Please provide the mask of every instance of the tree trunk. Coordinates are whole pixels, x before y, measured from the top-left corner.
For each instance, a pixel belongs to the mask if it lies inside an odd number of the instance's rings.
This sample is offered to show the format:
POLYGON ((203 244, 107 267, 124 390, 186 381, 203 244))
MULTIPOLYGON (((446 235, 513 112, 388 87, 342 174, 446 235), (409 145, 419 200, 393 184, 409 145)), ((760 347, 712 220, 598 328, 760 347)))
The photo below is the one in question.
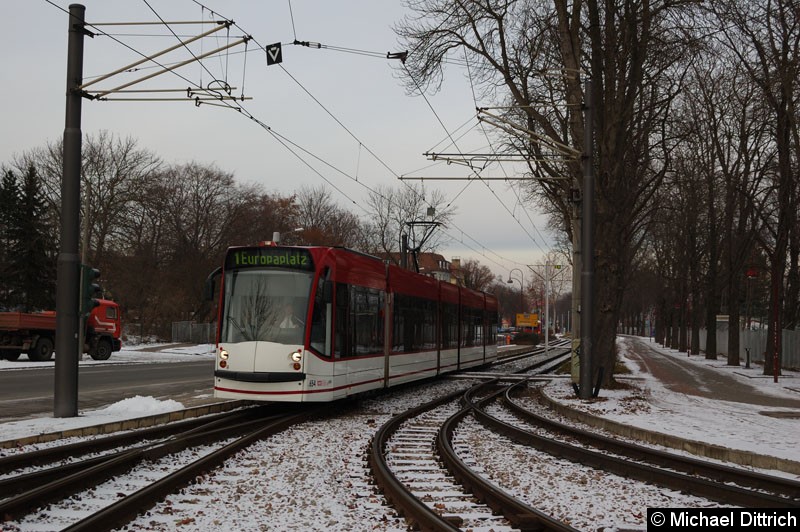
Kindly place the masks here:
POLYGON ((735 277, 731 274, 728 288, 729 298, 729 318, 728 341, 727 366, 740 366, 740 333, 741 329, 740 325, 740 309, 743 303, 742 278, 741 274, 735 277))
POLYGON ((765 356, 764 375, 779 375, 781 371, 781 359, 782 312, 784 305, 784 297, 783 282, 786 269, 786 261, 789 238, 790 223, 793 217, 790 213, 790 200, 793 196, 794 188, 790 141, 790 118, 787 114, 785 104, 778 107, 777 117, 778 185, 778 221, 776 231, 775 247, 771 257, 771 286, 769 328, 769 332, 765 356))
POLYGON ((709 172, 707 179, 708 240, 709 258, 709 263, 705 278, 706 298, 706 325, 707 331, 706 352, 705 359, 717 360, 716 323, 716 317, 719 307, 719 292, 717 278, 719 259, 719 249, 715 200, 716 192, 715 176, 713 172, 709 172))

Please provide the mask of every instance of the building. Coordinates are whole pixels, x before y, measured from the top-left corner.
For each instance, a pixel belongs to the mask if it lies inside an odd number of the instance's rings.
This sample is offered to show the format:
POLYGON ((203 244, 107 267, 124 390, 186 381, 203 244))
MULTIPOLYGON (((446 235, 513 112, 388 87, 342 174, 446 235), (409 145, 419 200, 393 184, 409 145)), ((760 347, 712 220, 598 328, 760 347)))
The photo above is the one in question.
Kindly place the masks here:
MULTIPOLYGON (((460 258, 454 257, 451 261, 447 261, 441 254, 431 253, 420 253, 416 255, 420 274, 427 275, 436 279, 442 281, 463 286, 464 275, 460 267, 460 258)), ((389 260, 393 263, 400 264, 401 253, 387 253, 377 255, 384 260, 389 260)), ((414 269, 414 262, 413 257, 409 255, 408 259, 409 269, 414 269)))

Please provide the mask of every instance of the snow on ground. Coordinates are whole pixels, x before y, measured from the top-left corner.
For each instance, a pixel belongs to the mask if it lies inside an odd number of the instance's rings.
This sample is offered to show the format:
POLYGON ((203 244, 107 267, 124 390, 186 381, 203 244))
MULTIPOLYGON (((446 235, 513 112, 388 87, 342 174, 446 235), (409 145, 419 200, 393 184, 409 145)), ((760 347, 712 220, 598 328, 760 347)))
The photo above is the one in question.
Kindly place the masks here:
POLYGON ((647 508, 715 508, 725 506, 706 499, 583 466, 513 442, 505 437, 487 430, 476 421, 469 419, 458 430, 458 439, 463 442, 462 448, 469 448, 477 463, 482 464, 483 474, 510 494, 554 518, 582 531, 646 530, 647 508))
MULTIPOLYGON (((135 396, 98 410, 81 411, 79 417, 65 418, 42 417, 38 418, 0 423, 0 441, 4 441, 42 434, 97 425, 184 409, 184 405, 174 400, 161 400, 151 397, 135 396)), ((187 362, 202 359, 214 359, 214 346, 210 344, 193 345, 175 344, 143 344, 136 346, 125 346, 121 351, 113 353, 110 359, 103 361, 95 361, 86 355, 79 363, 81 366, 98 365, 187 362)), ((0 371, 7 371, 54 367, 54 360, 43 362, 31 362, 23 354, 18 361, 0 360, 0 371)))
MULTIPOLYGON (((417 393, 396 392, 384 398, 361 401, 358 407, 338 418, 299 426, 253 446, 220 469, 164 501, 129 525, 128 530, 180 530, 187 532, 215 529, 251 531, 274 530, 406 530, 405 526, 371 489, 365 463, 361 460, 370 435, 393 414, 468 383, 445 380, 421 386, 417 393)), ((700 441, 800 460, 800 419, 763 416, 764 411, 788 410, 707 399, 672 391, 648 373, 644 373, 630 356, 631 342, 642 340, 622 337, 619 341, 621 357, 631 371, 629 390, 602 390, 599 400, 577 401, 571 387, 561 379, 547 386, 547 394, 565 403, 615 420, 700 441)), ((555 459, 541 456, 494 435, 487 436, 483 429, 470 422, 463 429, 463 438, 473 444, 475 457, 484 464, 488 475, 514 493, 528 497, 534 506, 550 504, 549 511, 581 530, 595 530, 600 522, 607 528, 643 529, 647 506, 694 507, 717 505, 680 494, 606 476, 564 463, 548 466, 555 459)), ((69 422, 87 425, 177 408, 174 402, 138 397, 71 419, 40 419, 0 424, 0 435, 57 431, 69 422)), ((735 375, 737 379, 776 397, 800 399, 798 373, 787 372, 777 385, 769 378, 756 378, 741 369, 724 366, 724 361, 710 361, 651 344, 652 348, 681 362, 735 375)), ((154 353, 131 349, 118 358, 138 361, 176 361, 198 356, 210 356, 208 346, 154 353)), ((46 530, 48 524, 34 521, 19 523, 11 530, 46 530)))
MULTIPOLYGON (((723 360, 707 360, 701 356, 688 357, 683 353, 635 337, 620 337, 618 341, 620 358, 630 370, 630 389, 601 390, 599 399, 588 401, 576 401, 571 385, 558 380, 546 387, 546 394, 562 403, 620 422, 693 440, 800 461, 800 418, 766 416, 763 412, 787 410, 716 400, 673 392, 649 373, 643 372, 631 356, 632 342, 647 342, 649 347, 676 359, 686 366, 702 366, 735 376, 739 381, 770 395, 800 400, 800 372, 784 371, 776 385, 771 377, 759 377, 761 368, 747 369, 725 366, 723 360)), ((42 418, 16 421, 0 424, 0 440, 5 440, 128 419, 180 409, 182 405, 174 401, 160 401, 154 398, 137 396, 99 410, 83 411, 78 418, 42 418)), ((213 346, 208 344, 188 346, 148 344, 124 348, 106 361, 96 362, 87 357, 81 364, 162 363, 195 360, 199 357, 213 358, 213 346)), ((0 361, 0 370, 51 365, 55 362, 28 362, 24 355, 18 362, 0 361)))
MULTIPOLYGON (((633 342, 648 342, 647 338, 619 337, 618 342, 620 358, 631 371, 631 379, 618 379, 630 383, 631 389, 601 390, 599 400, 577 401, 572 386, 565 383, 552 383, 545 388, 547 394, 559 402, 624 424, 673 435, 682 438, 714 444, 729 448, 800 461, 800 416, 800 412, 791 408, 770 407, 718 400, 671 391, 651 374, 643 372, 630 354, 633 342), (793 409, 796 417, 769 416, 763 413, 782 413, 793 409)), ((777 384, 772 377, 761 375, 762 367, 756 367, 746 370, 742 367, 725 366, 725 360, 708 360, 703 356, 693 356, 649 342, 648 347, 677 360, 685 367, 708 368, 734 376, 741 384, 757 388, 762 394, 800 401, 800 373, 784 370, 777 384)))
POLYGON ((10 421, 0 424, 0 441, 5 441, 87 427, 164 413, 183 409, 185 405, 173 400, 161 400, 151 397, 145 397, 137 395, 112 404, 104 408, 85 412, 80 412, 80 416, 64 418, 44 417, 15 421, 10 421))
MULTIPOLYGON (((98 361, 93 360, 89 355, 85 354, 79 362, 79 366, 90 366, 101 365, 105 366, 118 364, 180 362, 194 361, 199 358, 214 359, 214 348, 213 344, 190 345, 186 344, 141 344, 130 346, 124 346, 120 352, 114 352, 108 360, 98 361)), ((0 371, 6 370, 40 368, 55 367, 55 357, 49 361, 41 362, 30 361, 24 353, 17 361, 0 360, 0 371)))

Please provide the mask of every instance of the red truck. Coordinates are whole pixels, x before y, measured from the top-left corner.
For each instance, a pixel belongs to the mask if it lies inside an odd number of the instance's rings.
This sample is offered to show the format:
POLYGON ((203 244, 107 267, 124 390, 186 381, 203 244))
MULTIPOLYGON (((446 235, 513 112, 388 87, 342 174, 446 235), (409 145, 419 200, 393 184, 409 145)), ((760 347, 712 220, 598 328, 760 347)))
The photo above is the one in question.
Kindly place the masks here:
MULTIPOLYGON (((29 359, 35 361, 44 361, 52 359, 55 343, 56 314, 53 310, 34 313, 10 312, 0 312, 0 359, 17 360, 22 353, 26 353, 29 359)), ((121 350, 121 319, 119 305, 111 300, 98 299, 99 306, 93 308, 86 321, 85 342, 83 352, 87 353, 95 360, 107 360, 113 352, 121 350)))

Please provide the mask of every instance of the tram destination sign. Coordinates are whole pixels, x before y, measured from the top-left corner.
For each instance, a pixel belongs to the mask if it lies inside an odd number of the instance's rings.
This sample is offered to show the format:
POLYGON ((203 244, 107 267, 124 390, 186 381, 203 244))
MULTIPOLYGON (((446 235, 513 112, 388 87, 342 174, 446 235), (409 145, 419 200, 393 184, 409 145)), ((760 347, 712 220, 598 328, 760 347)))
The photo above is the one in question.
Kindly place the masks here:
POLYGON ((307 250, 292 248, 268 247, 254 247, 250 248, 237 248, 229 251, 226 258, 225 270, 248 268, 283 268, 313 271, 314 267, 311 255, 307 250))

